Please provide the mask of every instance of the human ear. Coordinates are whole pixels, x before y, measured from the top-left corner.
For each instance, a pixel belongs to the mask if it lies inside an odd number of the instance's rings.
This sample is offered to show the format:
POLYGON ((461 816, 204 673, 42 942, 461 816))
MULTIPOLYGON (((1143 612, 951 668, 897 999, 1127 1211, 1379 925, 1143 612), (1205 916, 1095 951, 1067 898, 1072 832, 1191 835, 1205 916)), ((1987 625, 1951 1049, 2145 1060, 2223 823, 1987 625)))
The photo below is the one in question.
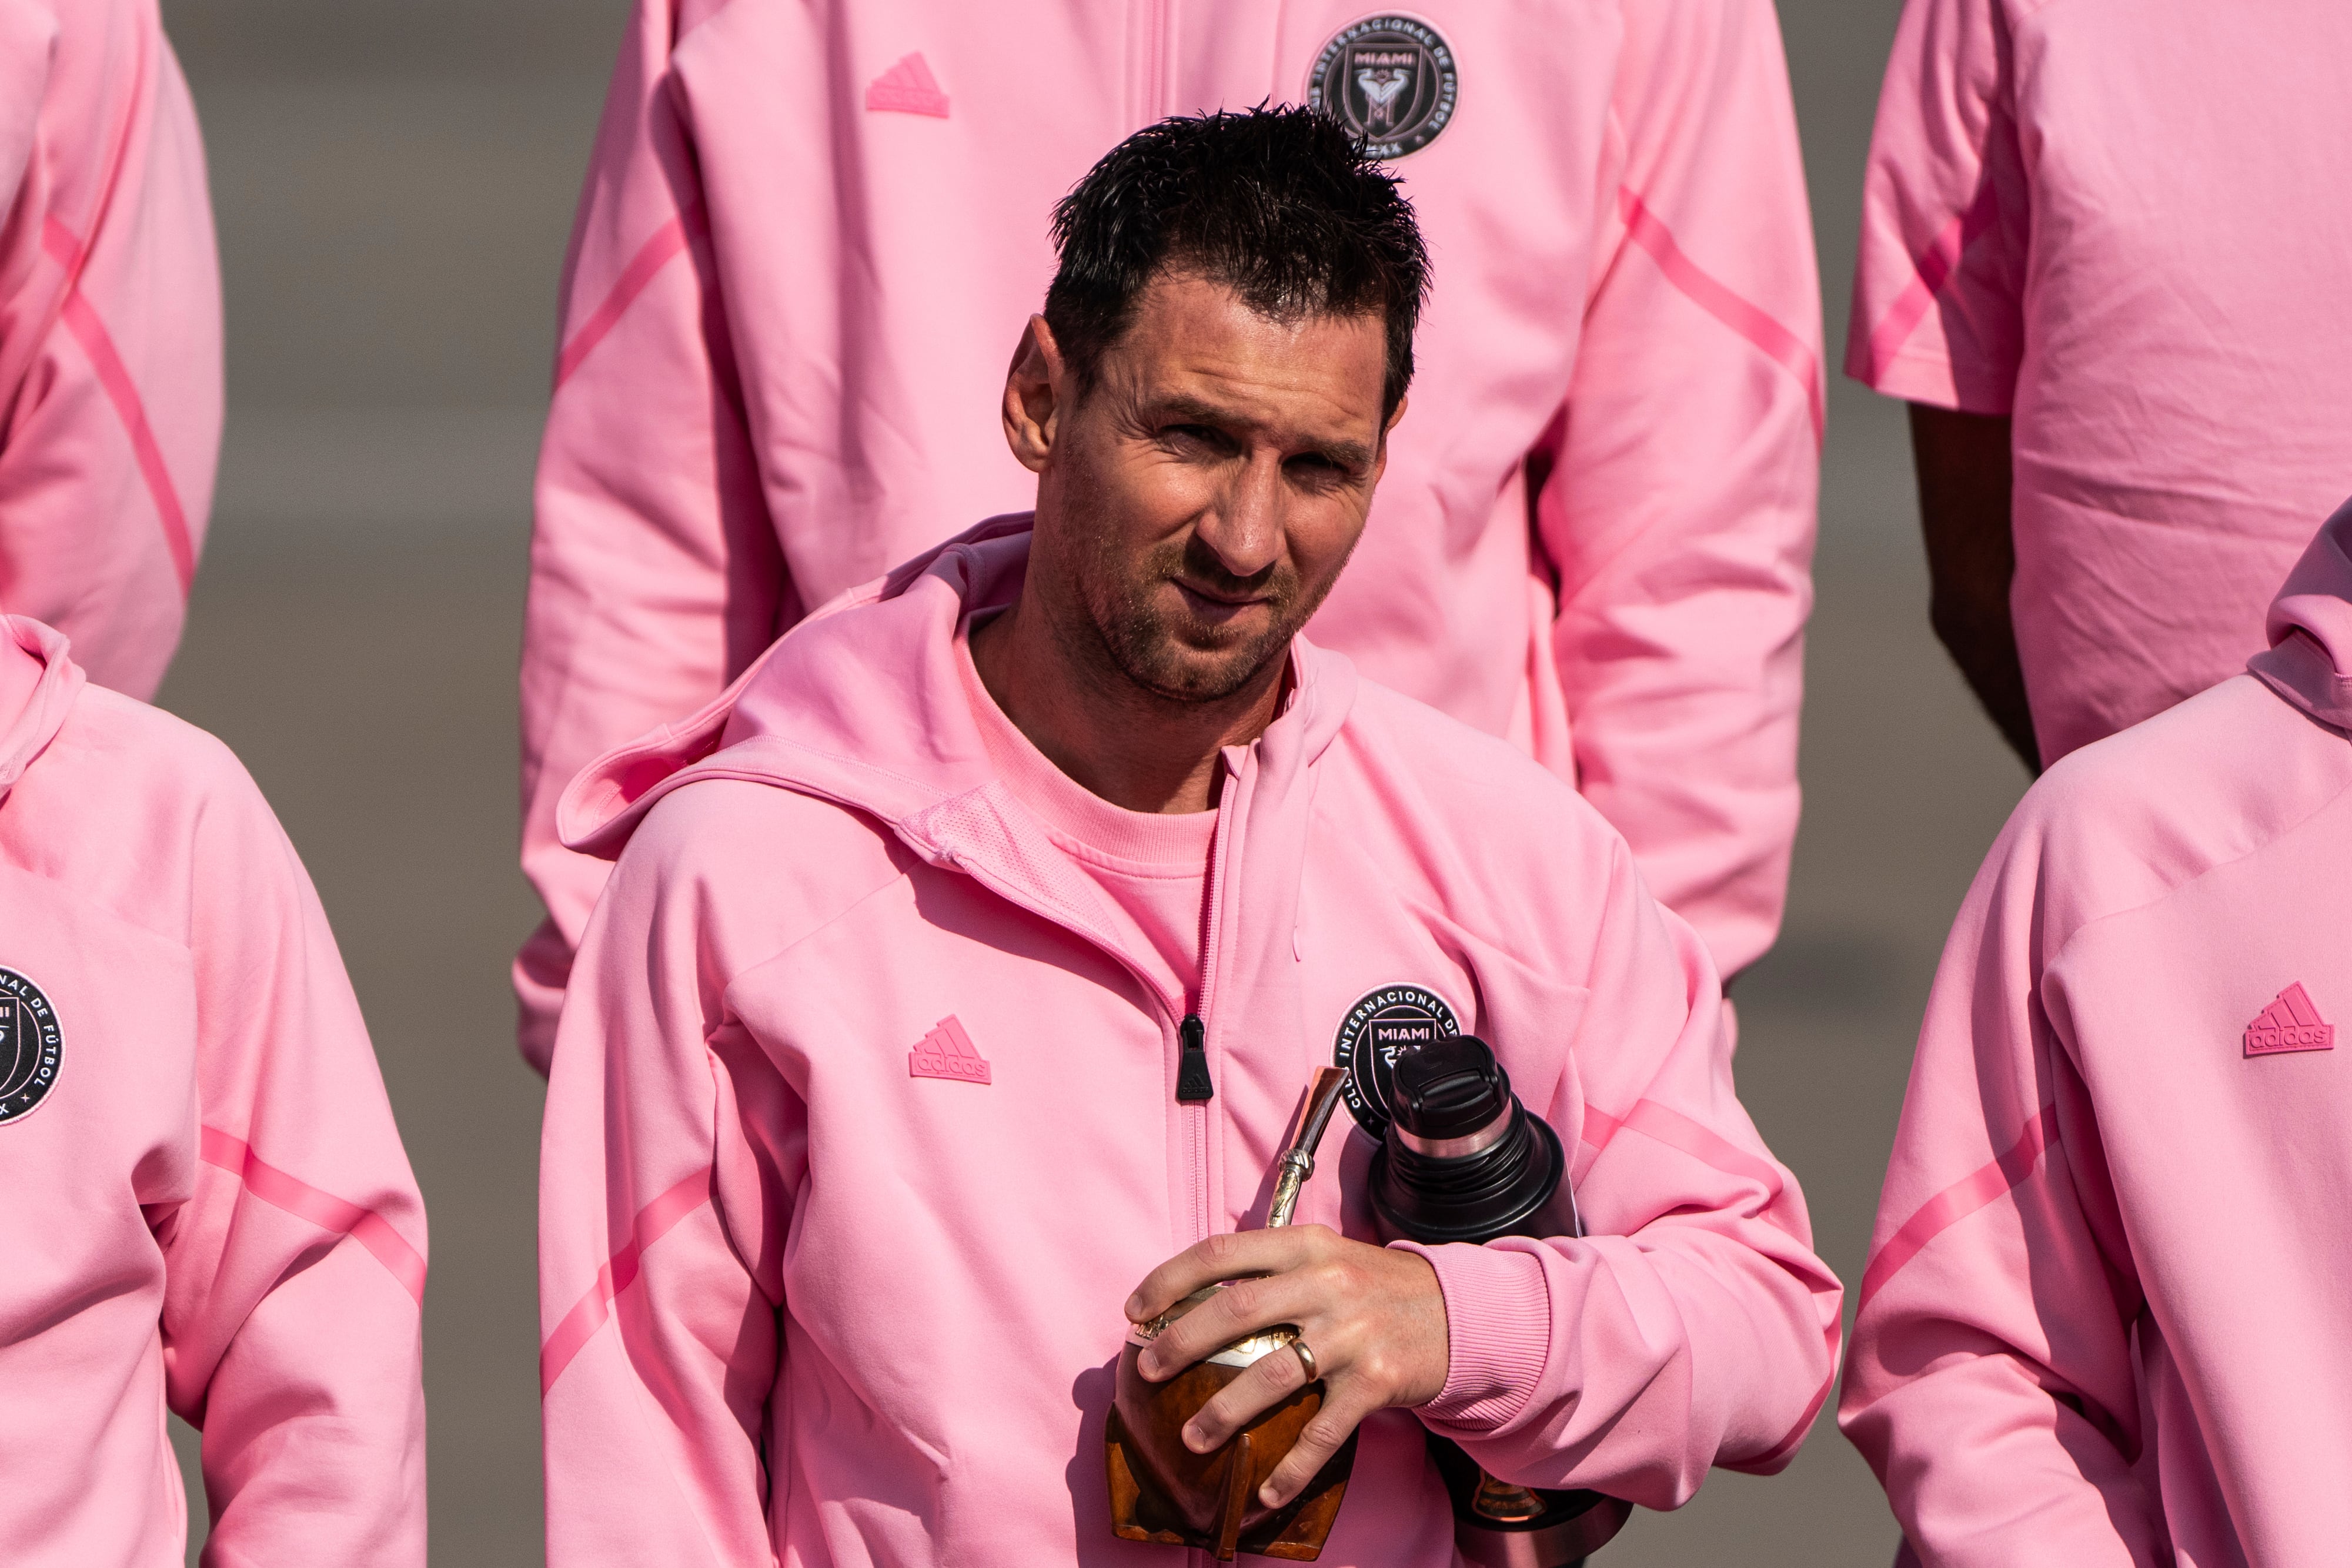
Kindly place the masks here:
POLYGON ((1388 453, 1388 438, 1403 416, 1409 404, 1409 397, 1401 395, 1396 406, 1389 414, 1382 427, 1377 451, 1371 466, 1370 480, 1376 486, 1384 472, 1388 453))
POLYGON ((1058 411, 1067 390, 1066 367, 1050 328, 1043 317, 1033 314, 1025 327, 1008 370, 1002 411, 1007 443, 1014 457, 1032 472, 1041 472, 1048 460, 1056 433, 1058 411))

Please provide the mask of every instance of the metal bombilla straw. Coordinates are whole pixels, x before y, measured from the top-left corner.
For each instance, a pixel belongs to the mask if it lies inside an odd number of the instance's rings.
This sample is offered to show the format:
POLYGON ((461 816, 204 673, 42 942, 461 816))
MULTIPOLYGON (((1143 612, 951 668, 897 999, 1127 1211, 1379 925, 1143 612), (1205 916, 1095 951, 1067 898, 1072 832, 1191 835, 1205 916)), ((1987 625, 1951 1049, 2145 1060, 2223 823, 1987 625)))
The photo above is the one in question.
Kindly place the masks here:
POLYGON ((1316 1152, 1340 1100, 1347 1076, 1340 1068, 1328 1066, 1318 1069, 1300 1104, 1277 1166, 1277 1174, 1265 1228, 1289 1226, 1305 1185, 1316 1169, 1316 1152))

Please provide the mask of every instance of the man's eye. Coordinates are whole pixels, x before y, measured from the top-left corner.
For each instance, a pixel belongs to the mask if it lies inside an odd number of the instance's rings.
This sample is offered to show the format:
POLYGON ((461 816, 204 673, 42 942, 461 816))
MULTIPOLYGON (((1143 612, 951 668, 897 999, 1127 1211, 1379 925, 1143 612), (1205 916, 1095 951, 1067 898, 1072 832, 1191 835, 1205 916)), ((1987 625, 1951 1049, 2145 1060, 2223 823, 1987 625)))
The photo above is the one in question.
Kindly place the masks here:
POLYGON ((1196 424, 1174 424, 1162 428, 1163 438, 1178 444, 1222 449, 1225 443, 1223 434, 1211 427, 1196 424))

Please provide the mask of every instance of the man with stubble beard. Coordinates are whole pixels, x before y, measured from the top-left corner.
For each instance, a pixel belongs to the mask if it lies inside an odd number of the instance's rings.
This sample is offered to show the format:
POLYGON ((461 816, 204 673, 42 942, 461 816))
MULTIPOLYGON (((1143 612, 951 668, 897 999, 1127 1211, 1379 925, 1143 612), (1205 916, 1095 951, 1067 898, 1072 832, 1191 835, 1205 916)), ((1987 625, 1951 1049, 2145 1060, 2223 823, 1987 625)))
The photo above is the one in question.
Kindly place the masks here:
MULTIPOLYGON (((1114 149, 1057 210, 1060 274, 1017 347, 1001 406, 1007 440, 1038 480, 1034 515, 992 519, 801 623, 703 714, 608 756, 574 783, 562 814, 569 842, 619 861, 588 931, 562 1019, 543 1145, 541 1266, 550 1563, 1093 1563, 1150 1550, 1113 1539, 1102 1455, 1112 1366, 1129 1330, 1209 1282, 1242 1281, 1158 1337, 1141 1364, 1157 1380, 1261 1326, 1296 1324, 1303 1349, 1262 1359, 1202 1409, 1182 1436, 1202 1452, 1318 1376, 1325 1402, 1260 1499, 1287 1501, 1353 1432, 1360 1441, 1325 1563, 1451 1563, 1453 1521, 1423 1432, 1452 1437, 1503 1480, 1678 1505, 1714 1464, 1772 1469, 1793 1453, 1831 1378, 1841 1291, 1812 1252, 1801 1197, 1738 1104, 1716 977, 1697 937, 1646 894, 1622 839, 1570 787, 1505 743, 1370 684, 1298 633, 1357 545, 1404 399, 1427 264, 1412 213, 1389 176, 1327 118, 1288 110, 1162 120, 1114 149), (1590 1237, 1378 1247, 1363 1197, 1364 1134, 1308 1183, 1291 1228, 1265 1230, 1276 1154, 1300 1092, 1371 1000, 1493 1041, 1524 1102, 1562 1136, 1590 1237)), ((1352 1112, 1367 1133, 1386 1119, 1376 1075, 1359 1075, 1352 1112)))

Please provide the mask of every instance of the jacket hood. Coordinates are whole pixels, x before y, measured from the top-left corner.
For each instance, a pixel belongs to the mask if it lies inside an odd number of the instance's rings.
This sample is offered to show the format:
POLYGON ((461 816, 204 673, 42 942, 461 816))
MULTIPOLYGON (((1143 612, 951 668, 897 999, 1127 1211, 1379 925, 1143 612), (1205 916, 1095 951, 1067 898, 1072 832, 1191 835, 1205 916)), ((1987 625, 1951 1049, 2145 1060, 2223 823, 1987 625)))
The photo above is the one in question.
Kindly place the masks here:
POLYGON ((2319 721, 2341 729, 2352 729, 2352 501, 2347 501, 2324 524, 2285 580, 2268 612, 2266 629, 2271 647, 2249 660, 2248 670, 2283 698, 2319 721))
MULTIPOLYGON (((920 852, 941 853, 946 818, 969 827, 976 805, 984 816, 1023 813, 999 781, 971 713, 954 654, 954 632, 967 608, 1009 602, 1015 595, 1028 559, 1032 516, 993 517, 814 612, 778 640, 724 693, 693 716, 608 753, 583 769, 566 789, 558 809, 558 831, 571 849, 616 859, 636 824, 661 795, 695 779, 722 778, 771 783, 822 796, 881 819, 920 852)), ((1303 771, 1328 746, 1352 706, 1356 675, 1345 657, 1313 647, 1301 636, 1292 645, 1294 694, 1250 751, 1265 782, 1278 784, 1303 771)))
POLYGON ((69 658, 68 637, 44 623, 23 616, 0 616, 0 800, 4 797, 60 730, 85 683, 84 672, 69 658))

